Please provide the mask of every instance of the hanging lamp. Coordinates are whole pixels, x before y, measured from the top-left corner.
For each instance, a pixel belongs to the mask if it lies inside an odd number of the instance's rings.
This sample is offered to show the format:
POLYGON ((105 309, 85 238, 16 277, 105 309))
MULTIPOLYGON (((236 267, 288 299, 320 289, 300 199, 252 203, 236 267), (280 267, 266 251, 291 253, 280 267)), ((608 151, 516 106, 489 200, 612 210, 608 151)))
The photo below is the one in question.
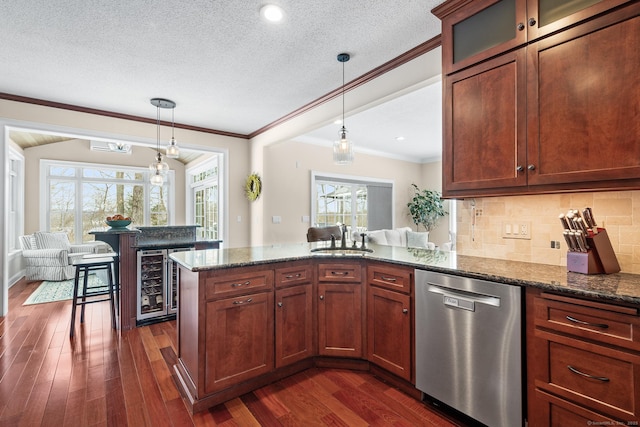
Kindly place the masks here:
POLYGON ((175 106, 175 102, 172 108, 172 135, 169 144, 166 149, 166 158, 178 158, 180 153, 179 148, 175 139, 174 133, 175 123, 174 116, 175 106))
POLYGON ((342 126, 340 132, 340 139, 335 141, 333 145, 333 155, 334 163, 341 165, 347 165, 352 163, 354 159, 353 150, 353 141, 352 141, 346 137, 347 131, 344 124, 345 108, 344 96, 345 88, 345 62, 349 61, 350 55, 346 53, 341 53, 337 55, 337 60, 342 63, 343 68, 342 95, 342 126))
POLYGON ((148 166, 152 174, 150 178, 150 182, 152 185, 161 186, 164 184, 164 180, 169 170, 169 167, 167 163, 163 161, 161 152, 160 151, 160 108, 174 108, 175 104, 173 101, 160 98, 154 98, 149 102, 157 108, 157 116, 156 120, 157 128, 157 135, 156 160, 148 166))

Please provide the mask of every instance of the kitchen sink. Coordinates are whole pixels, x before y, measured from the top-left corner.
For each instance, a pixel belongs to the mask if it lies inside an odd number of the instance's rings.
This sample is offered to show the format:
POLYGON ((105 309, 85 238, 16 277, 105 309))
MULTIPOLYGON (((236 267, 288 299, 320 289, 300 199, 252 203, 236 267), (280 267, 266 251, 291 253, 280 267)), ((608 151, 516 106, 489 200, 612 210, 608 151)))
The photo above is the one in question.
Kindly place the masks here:
POLYGON ((320 247, 318 248, 314 248, 310 250, 311 253, 316 254, 342 255, 364 255, 367 253, 374 253, 373 249, 365 248, 347 248, 333 247, 335 248, 329 247, 320 247))

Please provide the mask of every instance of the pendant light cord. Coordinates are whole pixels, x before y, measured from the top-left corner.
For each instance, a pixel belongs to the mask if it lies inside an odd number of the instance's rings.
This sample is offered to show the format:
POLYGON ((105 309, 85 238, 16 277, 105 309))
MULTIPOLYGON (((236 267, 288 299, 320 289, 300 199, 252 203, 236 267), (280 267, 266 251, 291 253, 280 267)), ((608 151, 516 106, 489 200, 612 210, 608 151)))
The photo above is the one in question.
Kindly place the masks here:
POLYGON ((342 62, 343 68, 342 72, 343 76, 342 97, 342 111, 342 123, 344 129, 345 122, 344 118, 345 114, 345 63, 344 61, 342 62))
POLYGON ((157 109, 157 152, 159 155, 160 151, 160 107, 158 104, 157 109))

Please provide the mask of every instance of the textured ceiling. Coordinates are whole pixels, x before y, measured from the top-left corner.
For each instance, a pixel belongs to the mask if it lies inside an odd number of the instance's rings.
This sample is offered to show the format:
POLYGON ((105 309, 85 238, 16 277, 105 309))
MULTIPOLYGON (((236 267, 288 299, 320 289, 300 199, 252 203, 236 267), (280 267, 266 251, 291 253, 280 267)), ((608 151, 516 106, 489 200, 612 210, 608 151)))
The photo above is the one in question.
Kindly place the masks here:
POLYGON ((124 2, 89 0, 3 0, 0 4, 3 38, 0 49, 0 92, 151 118, 155 118, 155 108, 148 102, 151 97, 169 98, 176 102, 176 122, 241 134, 249 134, 341 86, 342 66, 336 59, 337 52, 349 52, 352 58, 346 65, 346 81, 352 80, 440 34, 440 23, 429 11, 442 0, 276 0, 286 13, 283 22, 275 24, 262 21, 258 10, 266 2, 249 0, 192 0, 181 2, 138 0, 124 2))

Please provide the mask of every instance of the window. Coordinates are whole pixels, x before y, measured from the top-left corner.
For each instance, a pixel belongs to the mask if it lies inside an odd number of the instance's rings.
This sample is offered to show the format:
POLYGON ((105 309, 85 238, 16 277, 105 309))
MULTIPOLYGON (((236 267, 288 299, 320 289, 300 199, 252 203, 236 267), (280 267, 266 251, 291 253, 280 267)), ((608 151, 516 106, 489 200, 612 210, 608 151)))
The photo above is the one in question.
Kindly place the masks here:
POLYGON ((65 162, 42 160, 41 165, 41 175, 45 212, 42 228, 51 231, 65 231, 73 243, 91 239, 87 232, 93 229, 104 227, 106 217, 118 214, 132 218, 132 225, 167 225, 171 223, 171 219, 174 172, 170 171, 164 186, 152 186, 149 182, 149 170, 145 168, 126 167, 114 165, 110 166, 70 162, 65 162))
POLYGON ((9 147, 9 204, 8 231, 9 235, 7 240, 9 253, 20 250, 20 245, 17 237, 23 233, 24 225, 24 157, 15 150, 9 147))
POLYGON ((389 182, 377 182, 366 180, 316 175, 312 175, 312 199, 313 203, 312 210, 312 226, 328 226, 338 224, 346 224, 349 230, 365 231, 386 228, 392 228, 392 200, 393 185, 389 182))
POLYGON ((187 177, 191 199, 193 206, 191 214, 191 220, 198 226, 197 233, 198 238, 217 240, 221 239, 222 234, 221 213, 221 180, 220 167, 221 155, 216 154, 204 163, 196 167, 187 170, 187 177))

